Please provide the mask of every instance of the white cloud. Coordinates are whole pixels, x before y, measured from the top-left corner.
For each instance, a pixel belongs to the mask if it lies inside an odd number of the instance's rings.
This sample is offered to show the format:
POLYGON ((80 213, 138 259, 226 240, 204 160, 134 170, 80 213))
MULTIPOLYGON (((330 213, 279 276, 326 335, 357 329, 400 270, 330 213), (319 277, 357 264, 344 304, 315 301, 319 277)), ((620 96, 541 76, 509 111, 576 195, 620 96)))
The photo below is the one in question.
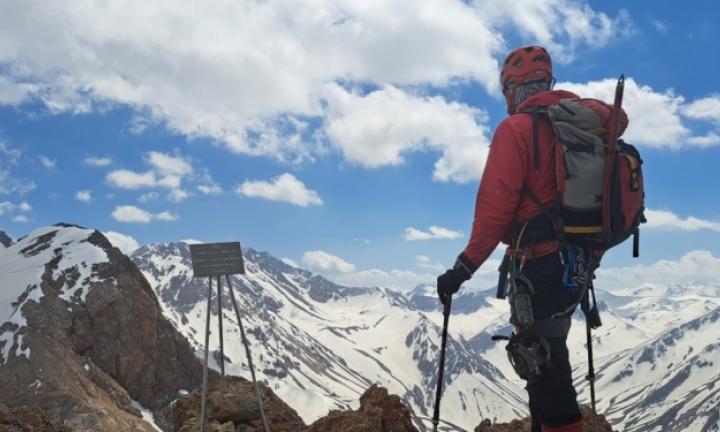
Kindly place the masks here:
POLYGON ((24 103, 30 100, 31 94, 37 90, 37 86, 30 84, 21 82, 17 82, 11 78, 0 75, 0 105, 10 105, 12 106, 24 103))
POLYGON ((687 218, 683 218, 670 211, 664 210, 645 209, 645 215, 647 220, 646 224, 642 225, 643 228, 651 228, 669 230, 694 231, 703 230, 710 230, 720 233, 720 222, 716 222, 697 218, 693 216, 688 216, 687 218))
POLYGON ((147 158, 148 163, 156 169, 160 173, 166 175, 173 175, 181 177, 192 174, 193 170, 192 166, 183 158, 179 156, 172 156, 156 151, 152 151, 148 153, 147 158))
POLYGON ((106 177, 106 180, 113 186, 125 189, 132 189, 151 188, 157 186, 157 181, 153 172, 151 171, 143 173, 139 173, 124 169, 111 171, 106 177))
POLYGON ((594 11, 588 4, 570 0, 549 0, 545 1, 523 0, 474 0, 474 4, 480 11, 483 17, 492 23, 508 23, 517 28, 526 40, 535 41, 548 48, 556 61, 567 62, 573 58, 578 47, 582 45, 593 47, 600 47, 620 37, 627 37, 633 33, 631 20, 628 12, 622 9, 616 18, 611 18, 606 14, 594 11))
POLYGON ((172 202, 181 202, 188 198, 190 195, 187 191, 180 189, 173 189, 168 196, 168 199, 172 202))
POLYGON ((112 231, 108 231, 103 233, 113 246, 117 247, 123 254, 128 255, 140 247, 139 243, 131 236, 112 231))
MULTIPOLYGON (((0 40, 7 41, 0 53, 0 63, 9 65, 3 71, 8 103, 20 104, 33 98, 45 104, 50 112, 86 112, 108 106, 125 105, 136 111, 132 129, 141 132, 149 124, 163 123, 169 130, 190 138, 209 137, 237 152, 292 161, 312 159, 310 146, 302 140, 308 123, 301 119, 324 117, 323 102, 326 83, 343 82, 401 86, 440 85, 461 81, 478 82, 497 95, 498 58, 508 49, 503 33, 520 33, 527 39, 538 40, 557 50, 559 60, 569 60, 580 46, 596 47, 607 43, 626 28, 627 16, 622 12, 615 19, 576 0, 493 1, 427 0, 399 0, 371 3, 348 0, 320 0, 312 2, 215 2, 212 7, 169 1, 113 3, 68 1, 60 8, 51 8, 39 1, 28 0, 3 9, 4 24, 0 30, 0 40), (43 22, 43 32, 37 31, 37 22, 43 22)), ((466 174, 449 169, 461 164, 463 154, 441 150, 444 160, 436 169, 437 178, 453 179, 466 174)))
POLYGON ((32 206, 26 201, 24 201, 20 203, 18 207, 20 211, 24 212, 28 212, 32 210, 32 206))
POLYGON ((714 257, 712 253, 708 251, 697 250, 687 253, 677 261, 662 260, 650 265, 637 265, 626 267, 600 268, 597 272, 597 286, 608 291, 656 286, 661 287, 679 286, 686 287, 701 285, 713 286, 717 287, 720 276, 720 258, 714 257))
POLYGON ((458 231, 451 230, 443 227, 435 226, 430 226, 428 231, 422 231, 410 226, 405 230, 404 239, 409 241, 437 239, 456 239, 462 237, 463 233, 458 231))
POLYGON ((419 255, 417 256, 416 257, 416 261, 420 264, 426 264, 430 263, 431 259, 428 257, 423 255, 419 255))
POLYGON ((40 156, 39 158, 42 165, 46 168, 50 169, 55 167, 56 165, 56 161, 46 156, 40 156))
POLYGON ((332 273, 348 273, 356 271, 356 267, 352 264, 347 262, 341 258, 316 249, 315 251, 309 251, 304 254, 301 261, 306 265, 315 270, 332 273))
MULTIPOLYGON (((720 144, 712 132, 704 137, 692 136, 692 130, 685 124, 683 116, 700 120, 715 120, 713 111, 714 104, 711 97, 687 105, 683 96, 677 94, 671 89, 657 91, 646 85, 640 85, 631 78, 626 78, 623 106, 628 115, 630 122, 624 137, 631 143, 656 148, 679 149, 686 147, 705 147, 720 144)), ((557 88, 572 91, 580 96, 600 99, 612 104, 617 80, 613 78, 580 84, 566 82, 558 83, 557 88)))
POLYGON ((5 202, 0 202, 0 215, 3 215, 10 212, 14 210, 15 206, 15 205, 8 201, 3 201, 5 202))
MULTIPOLYGON (((106 177, 107 182, 115 187, 134 190, 139 189, 165 188, 171 190, 167 195, 167 200, 177 203, 185 200, 192 195, 181 187, 183 179, 188 177, 192 178, 194 171, 192 165, 182 156, 175 156, 155 151, 149 151, 144 159, 151 168, 148 172, 137 172, 125 169, 114 170, 108 173, 106 177)), ((140 202, 155 200, 160 196, 157 192, 148 192, 139 197, 140 202)), ((208 174, 200 178, 204 181, 208 174)))
POLYGON ((203 243, 202 241, 194 239, 184 239, 179 241, 181 241, 181 242, 189 245, 194 244, 199 244, 203 243))
POLYGON ((139 202, 144 203, 152 201, 156 201, 159 197, 159 193, 155 192, 149 192, 142 194, 138 199, 139 202))
POLYGON ((155 219, 163 221, 175 221, 179 219, 178 215, 173 214, 168 211, 162 211, 164 212, 157 213, 154 217, 155 219))
POLYGON ((89 190, 80 190, 82 191, 77 191, 75 195, 75 199, 78 201, 86 203, 90 203, 92 200, 92 192, 89 190))
POLYGON ((332 278, 335 282, 346 286, 369 287, 386 287, 408 291, 420 284, 435 284, 437 274, 425 273, 418 273, 410 271, 393 269, 388 271, 377 269, 370 269, 351 273, 334 276, 332 278))
POLYGON ((717 146, 720 142, 720 135, 710 130, 706 135, 702 136, 694 136, 687 139, 688 144, 700 148, 707 148, 717 146))
POLYGON ((697 120, 702 120, 714 122, 716 124, 720 125, 720 95, 714 94, 702 99, 696 100, 683 107, 683 114, 689 118, 697 120))
POLYGON ((33 180, 25 179, 16 177, 6 170, 0 169, 0 194, 16 194, 23 195, 36 189, 37 185, 33 180))
POLYGON ((299 206, 306 207, 310 205, 322 205, 323 202, 315 191, 307 189, 305 185, 291 174, 285 173, 271 181, 251 180, 246 181, 236 188, 236 193, 242 196, 263 198, 274 201, 288 202, 299 206))
POLYGON ((120 222, 129 223, 148 223, 153 220, 170 221, 174 221, 179 219, 177 215, 172 214, 167 211, 155 214, 149 212, 143 209, 130 205, 122 205, 116 207, 112 214, 113 218, 120 222))
POLYGON ((462 183, 479 180, 489 149, 487 116, 485 112, 457 102, 447 102, 443 97, 425 97, 411 94, 390 85, 365 95, 349 91, 338 85, 329 85, 325 93, 328 106, 324 132, 347 160, 368 168, 404 164, 404 155, 414 152, 431 150, 441 153, 440 159, 436 161, 433 174, 434 179, 442 182, 453 181, 462 183))
POLYGON ((107 157, 88 157, 83 160, 84 164, 91 166, 99 167, 103 167, 108 166, 112 164, 112 159, 107 157))
POLYGON ((204 184, 206 185, 201 185, 197 186, 197 189, 202 193, 206 195, 218 195, 222 193, 223 191, 221 187, 219 185, 215 184, 204 184))
POLYGON ((24 215, 17 215, 13 218, 13 222, 18 223, 26 223, 30 220, 24 215))
POLYGON ((297 262, 289 258, 281 258, 281 261, 286 264, 292 267, 296 268, 300 268, 300 267, 297 262))
POLYGON ((653 19, 651 22, 657 31, 663 34, 666 34, 668 29, 668 24, 663 21, 657 19, 653 19))

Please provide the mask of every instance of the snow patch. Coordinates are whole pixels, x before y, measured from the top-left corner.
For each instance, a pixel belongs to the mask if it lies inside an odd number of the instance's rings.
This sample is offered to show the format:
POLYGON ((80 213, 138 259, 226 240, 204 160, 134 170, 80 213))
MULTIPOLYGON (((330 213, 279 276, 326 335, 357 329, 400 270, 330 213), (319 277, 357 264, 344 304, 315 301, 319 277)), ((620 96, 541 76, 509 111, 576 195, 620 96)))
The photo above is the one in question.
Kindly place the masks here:
POLYGON ((150 424, 154 429, 160 432, 164 431, 155 423, 154 414, 149 410, 143 407, 138 401, 132 400, 132 406, 140 412, 143 420, 150 424))

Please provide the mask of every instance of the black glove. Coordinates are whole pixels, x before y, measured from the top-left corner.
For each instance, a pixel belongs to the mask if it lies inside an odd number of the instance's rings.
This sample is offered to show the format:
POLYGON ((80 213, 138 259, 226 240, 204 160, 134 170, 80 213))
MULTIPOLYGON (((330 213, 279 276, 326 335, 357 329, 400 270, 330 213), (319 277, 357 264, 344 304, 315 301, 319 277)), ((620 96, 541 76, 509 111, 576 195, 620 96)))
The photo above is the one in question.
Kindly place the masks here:
POLYGON ((461 267, 455 267, 448 270, 437 278, 437 292, 441 303, 445 304, 447 298, 448 298, 458 291, 462 283, 469 279, 469 276, 466 270, 461 267))

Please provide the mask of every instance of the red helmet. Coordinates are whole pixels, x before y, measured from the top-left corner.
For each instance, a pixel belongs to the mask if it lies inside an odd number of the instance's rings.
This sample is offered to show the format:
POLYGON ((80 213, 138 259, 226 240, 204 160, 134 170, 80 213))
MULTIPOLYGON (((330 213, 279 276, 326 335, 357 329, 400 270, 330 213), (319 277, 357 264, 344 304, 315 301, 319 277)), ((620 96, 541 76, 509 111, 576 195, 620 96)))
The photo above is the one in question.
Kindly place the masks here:
POLYGON ((518 85, 530 80, 552 79, 552 64, 550 56, 544 47, 532 45, 517 48, 506 57, 500 75, 500 83, 509 108, 510 107, 516 90, 518 85))

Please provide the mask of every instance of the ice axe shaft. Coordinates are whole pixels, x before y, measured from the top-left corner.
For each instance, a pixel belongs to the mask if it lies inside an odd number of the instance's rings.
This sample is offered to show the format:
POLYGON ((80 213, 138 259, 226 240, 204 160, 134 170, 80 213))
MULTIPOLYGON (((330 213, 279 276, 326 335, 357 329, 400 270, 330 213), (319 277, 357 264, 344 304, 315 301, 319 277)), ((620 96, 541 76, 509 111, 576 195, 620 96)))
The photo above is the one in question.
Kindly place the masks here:
POLYGON ((445 356, 449 318, 451 309, 452 295, 448 295, 444 304, 444 308, 443 313, 444 317, 443 326, 438 376, 434 412, 432 420, 433 426, 433 432, 437 432, 440 418, 440 408, 443 386, 444 374, 445 356))

